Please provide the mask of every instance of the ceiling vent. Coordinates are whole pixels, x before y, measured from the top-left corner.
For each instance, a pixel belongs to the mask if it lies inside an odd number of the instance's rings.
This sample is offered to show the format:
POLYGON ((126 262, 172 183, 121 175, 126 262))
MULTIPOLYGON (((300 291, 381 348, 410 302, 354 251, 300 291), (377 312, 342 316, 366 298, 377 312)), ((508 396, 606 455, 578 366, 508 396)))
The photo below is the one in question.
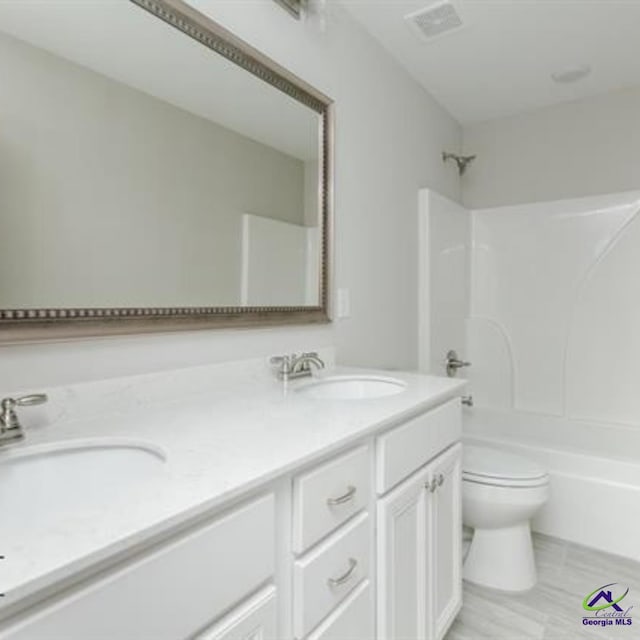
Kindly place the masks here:
POLYGON ((407 23, 416 33, 422 40, 429 41, 441 35, 458 29, 462 27, 463 23, 455 8, 451 2, 446 1, 444 2, 439 2, 421 10, 408 14, 404 18, 407 23))

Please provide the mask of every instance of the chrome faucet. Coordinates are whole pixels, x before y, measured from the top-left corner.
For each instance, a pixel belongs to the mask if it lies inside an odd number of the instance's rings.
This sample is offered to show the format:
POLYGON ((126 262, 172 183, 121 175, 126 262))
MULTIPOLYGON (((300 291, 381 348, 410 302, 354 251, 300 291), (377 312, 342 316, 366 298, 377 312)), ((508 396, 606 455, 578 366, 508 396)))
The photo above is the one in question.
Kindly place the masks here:
POLYGON ((24 433, 15 410, 15 407, 39 405, 45 403, 48 399, 47 394, 34 394, 13 398, 4 398, 0 403, 0 446, 24 439, 24 433))
POLYGON ((280 380, 286 381, 288 380, 312 376, 311 364, 320 370, 325 367, 325 363, 316 352, 309 352, 298 355, 294 354, 281 356, 275 356, 270 359, 270 363, 277 366, 276 374, 280 380))

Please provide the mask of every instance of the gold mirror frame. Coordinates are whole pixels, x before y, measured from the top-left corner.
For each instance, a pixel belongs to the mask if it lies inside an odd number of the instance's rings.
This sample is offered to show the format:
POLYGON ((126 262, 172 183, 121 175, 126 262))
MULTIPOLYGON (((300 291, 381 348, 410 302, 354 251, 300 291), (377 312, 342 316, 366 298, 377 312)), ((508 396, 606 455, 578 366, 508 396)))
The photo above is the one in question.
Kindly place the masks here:
POLYGON ((321 177, 319 195, 319 209, 322 241, 318 306, 208 307, 164 307, 0 309, 0 342, 66 338, 168 331, 185 331, 199 329, 244 327, 329 322, 328 306, 329 294, 329 263, 332 216, 333 177, 333 103, 330 99, 216 23, 181 0, 129 0, 175 28, 318 113, 321 120, 321 177))

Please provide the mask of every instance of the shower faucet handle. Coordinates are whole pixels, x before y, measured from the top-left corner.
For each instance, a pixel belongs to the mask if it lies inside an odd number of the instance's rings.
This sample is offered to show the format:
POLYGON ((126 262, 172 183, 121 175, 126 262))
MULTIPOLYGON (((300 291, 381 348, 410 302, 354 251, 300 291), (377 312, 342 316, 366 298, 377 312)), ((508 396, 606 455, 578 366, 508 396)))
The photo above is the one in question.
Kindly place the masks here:
POLYGON ((447 354, 445 363, 447 375, 449 377, 455 377, 458 369, 471 366, 471 362, 460 360, 456 351, 451 349, 447 354))

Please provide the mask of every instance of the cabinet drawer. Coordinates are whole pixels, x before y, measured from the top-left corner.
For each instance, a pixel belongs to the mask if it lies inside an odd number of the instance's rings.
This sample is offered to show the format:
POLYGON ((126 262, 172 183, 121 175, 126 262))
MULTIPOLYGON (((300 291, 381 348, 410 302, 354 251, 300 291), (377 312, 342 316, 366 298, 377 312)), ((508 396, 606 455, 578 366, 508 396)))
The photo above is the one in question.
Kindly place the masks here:
POLYGON ((174 640, 191 636, 268 580, 274 573, 275 532, 274 497, 268 495, 239 508, 220 518, 188 533, 80 589, 24 620, 0 631, 0 638, 15 640, 95 640, 99 639, 174 640))
POLYGON ((372 596, 370 584, 367 579, 357 587, 351 595, 342 603, 335 610, 319 627, 308 636, 306 640, 370 640, 374 637, 372 596))
POLYGON ((459 398, 455 398, 442 405, 413 419, 381 436, 377 439, 376 464, 376 489, 379 494, 384 493, 427 462, 440 452, 461 438, 462 429, 461 422, 461 404, 459 398))
POLYGON ((369 479, 368 448, 360 447, 304 474, 297 477, 294 481, 294 501, 293 546, 295 552, 299 554, 314 544, 367 505, 370 484, 369 479))
POLYGON ((277 623, 276 590, 274 586, 269 586, 261 591, 256 595, 237 607, 220 621, 205 631, 197 635, 193 640, 277 640, 277 623))
POLYGON ((369 519, 367 514, 362 514, 313 551, 294 563, 294 633, 297 638, 302 638, 324 618, 369 574, 370 538, 369 519))

